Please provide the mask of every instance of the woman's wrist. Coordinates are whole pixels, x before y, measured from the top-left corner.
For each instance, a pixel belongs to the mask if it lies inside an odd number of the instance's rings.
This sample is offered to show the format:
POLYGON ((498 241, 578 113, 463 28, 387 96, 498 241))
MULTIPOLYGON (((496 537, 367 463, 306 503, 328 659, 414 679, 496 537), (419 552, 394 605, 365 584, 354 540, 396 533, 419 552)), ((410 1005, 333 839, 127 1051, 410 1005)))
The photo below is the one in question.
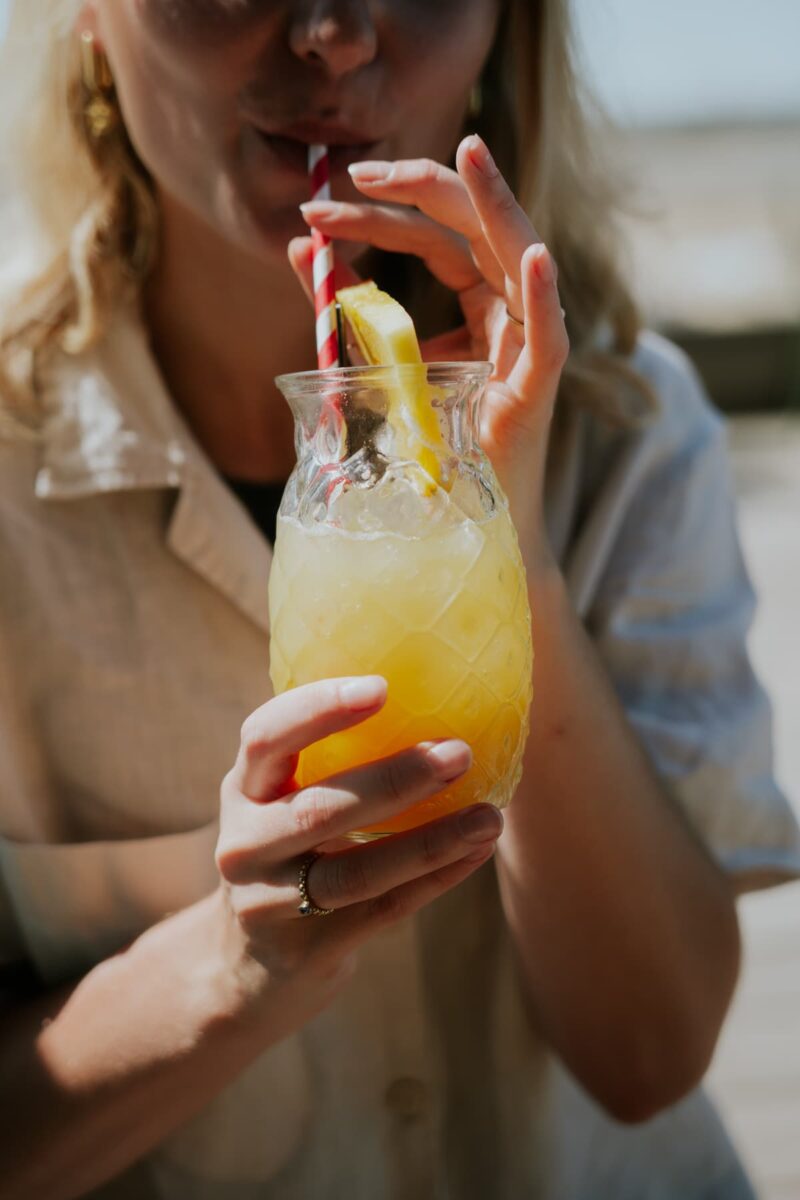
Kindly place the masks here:
POLYGON ((224 886, 220 887, 195 908, 203 924, 203 938, 206 951, 202 960, 197 962, 197 993, 213 1028, 225 1030, 248 1041, 256 1040, 265 1047, 293 1033, 321 1010, 335 993, 338 976, 337 970, 314 969, 313 963, 298 957, 297 970, 287 971, 285 961, 277 971, 272 970, 252 948, 248 936, 235 915, 224 886))
POLYGON ((531 471, 537 456, 530 454, 524 468, 518 466, 517 471, 505 473, 509 477, 501 483, 516 532, 524 566, 529 579, 539 577, 548 578, 554 572, 559 570, 557 559, 551 545, 544 514, 543 485, 531 481, 531 471))
POLYGON ((199 964, 201 970, 206 970, 211 1007, 218 1012, 221 1019, 246 1022, 260 1017, 270 990, 270 977, 267 969, 250 951, 247 938, 230 905, 224 886, 220 886, 201 903, 208 937, 206 962, 199 964))
POLYGON ((181 989, 191 1011, 185 1011, 183 1022, 186 1029, 195 1031, 193 1036, 202 1038, 214 1032, 219 1033, 226 1028, 246 1027, 260 1019, 269 987, 268 971, 247 952, 246 940, 229 907, 221 885, 212 893, 143 933, 129 949, 126 955, 149 963, 168 957, 182 985, 181 989))
POLYGON ((529 587, 534 587, 552 581, 554 577, 561 578, 561 571, 542 517, 535 513, 524 513, 521 518, 516 517, 512 508, 512 514, 529 587))

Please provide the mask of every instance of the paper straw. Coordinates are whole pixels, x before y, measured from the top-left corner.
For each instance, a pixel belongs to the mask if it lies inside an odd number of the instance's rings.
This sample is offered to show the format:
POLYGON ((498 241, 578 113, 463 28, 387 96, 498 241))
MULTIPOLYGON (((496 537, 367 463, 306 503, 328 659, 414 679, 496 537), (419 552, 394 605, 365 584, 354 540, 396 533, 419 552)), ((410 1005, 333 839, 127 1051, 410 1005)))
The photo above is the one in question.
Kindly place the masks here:
MULTIPOLYGON (((337 330, 333 248, 330 239, 316 229, 312 227, 313 259, 313 279, 316 319, 316 337, 318 364, 320 370, 340 366, 340 355, 337 330)), ((323 145, 310 145, 308 161, 312 200, 331 200, 328 148, 323 145)))

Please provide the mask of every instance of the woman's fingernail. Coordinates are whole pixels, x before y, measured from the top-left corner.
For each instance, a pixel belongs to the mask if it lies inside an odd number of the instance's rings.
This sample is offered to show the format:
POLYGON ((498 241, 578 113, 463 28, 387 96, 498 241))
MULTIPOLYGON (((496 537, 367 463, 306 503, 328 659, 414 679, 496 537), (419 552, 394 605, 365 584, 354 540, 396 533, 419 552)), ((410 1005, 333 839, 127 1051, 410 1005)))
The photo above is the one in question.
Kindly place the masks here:
POLYGON ((310 220, 314 218, 321 219, 335 215, 339 207, 336 202, 322 201, 311 201, 300 204, 300 210, 304 217, 310 220))
POLYGON ((387 180, 392 171, 393 164, 388 162, 374 161, 355 162, 348 166, 348 171, 352 179, 359 183, 375 183, 387 180))
POLYGON ((474 843, 484 842, 495 839, 502 832, 503 820, 498 810, 483 806, 476 808, 470 809, 460 814, 458 822, 460 831, 464 840, 474 843))
POLYGON ((555 276, 553 260, 545 246, 541 245, 538 250, 534 265, 537 276, 542 283, 548 285, 554 282, 555 276))
POLYGON ((340 697, 345 706, 356 711, 373 707, 383 701, 386 697, 387 687, 386 680, 379 676, 364 676, 349 680, 340 685, 340 697))
POLYGON ((456 778, 463 774, 469 767, 472 761, 472 753, 468 745, 462 741, 453 739, 434 744, 426 750, 427 760, 432 766, 437 776, 445 782, 456 778))
POLYGON ((489 178, 495 178, 499 173, 497 166, 484 141, 477 135, 472 135, 469 141, 469 157, 472 164, 483 174, 489 178))

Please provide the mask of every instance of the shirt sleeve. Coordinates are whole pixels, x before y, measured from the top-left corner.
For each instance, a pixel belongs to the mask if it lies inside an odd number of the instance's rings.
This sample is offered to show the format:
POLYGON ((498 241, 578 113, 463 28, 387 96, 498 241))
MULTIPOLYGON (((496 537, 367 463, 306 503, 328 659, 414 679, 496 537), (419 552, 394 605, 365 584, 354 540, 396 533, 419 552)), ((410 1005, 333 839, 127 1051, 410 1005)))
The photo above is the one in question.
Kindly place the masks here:
POLYGON ((586 622, 633 727, 656 769, 718 862, 745 891, 800 876, 800 834, 793 811, 772 776, 771 705, 751 666, 746 640, 754 611, 754 595, 738 542, 725 427, 704 399, 699 382, 681 365, 667 439, 645 438, 630 459, 637 486, 630 490, 586 622))

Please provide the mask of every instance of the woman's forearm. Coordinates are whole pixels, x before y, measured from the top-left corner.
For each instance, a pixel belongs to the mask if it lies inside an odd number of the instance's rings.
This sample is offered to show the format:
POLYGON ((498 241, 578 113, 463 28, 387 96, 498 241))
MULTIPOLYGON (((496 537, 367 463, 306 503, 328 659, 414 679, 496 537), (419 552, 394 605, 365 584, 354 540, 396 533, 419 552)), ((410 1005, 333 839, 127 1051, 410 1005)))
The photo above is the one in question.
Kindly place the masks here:
POLYGON ((294 1007, 271 998, 255 963, 249 974, 224 915, 222 895, 218 892, 149 930, 125 951, 94 968, 76 987, 49 995, 6 1016, 0 1035, 0 1163, 0 1199, 15 1200, 35 1196, 41 1200, 69 1200, 123 1171, 203 1107, 261 1051, 287 1034, 284 1013, 294 1007))
POLYGON ((704 1072, 735 985, 739 960, 739 936, 732 891, 657 780, 633 734, 590 641, 571 608, 560 573, 552 568, 531 573, 530 594, 535 652, 535 695, 523 783, 509 810, 498 858, 503 900, 536 1024, 580 1081, 621 1120, 640 1120, 685 1092, 704 1072))

